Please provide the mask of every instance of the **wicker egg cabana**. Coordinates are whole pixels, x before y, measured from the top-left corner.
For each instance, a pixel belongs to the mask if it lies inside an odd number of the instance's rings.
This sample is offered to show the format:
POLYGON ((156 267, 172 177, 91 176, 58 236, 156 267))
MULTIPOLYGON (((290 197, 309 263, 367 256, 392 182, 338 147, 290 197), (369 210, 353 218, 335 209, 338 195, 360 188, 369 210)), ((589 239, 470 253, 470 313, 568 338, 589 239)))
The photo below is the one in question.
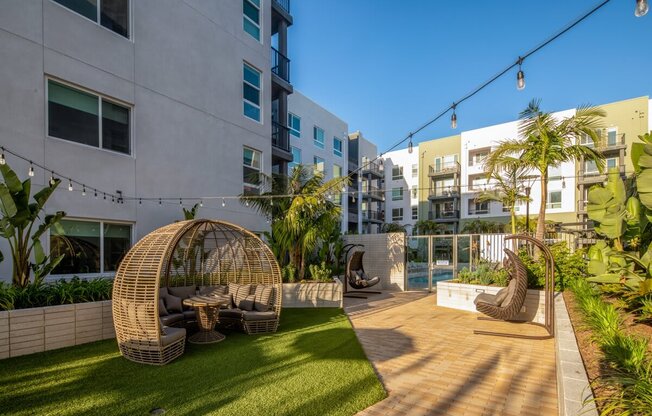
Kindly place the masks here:
POLYGON ((186 329, 164 326, 160 319, 159 294, 176 287, 212 287, 234 283, 251 286, 252 292, 257 285, 272 288, 269 303, 269 311, 249 321, 236 309, 232 309, 219 319, 223 324, 238 326, 248 333, 271 332, 276 331, 281 312, 282 284, 280 269, 270 248, 255 235, 244 228, 222 221, 200 219, 178 222, 160 228, 148 234, 131 248, 122 261, 115 275, 113 290, 113 316, 117 341, 122 355, 134 362, 164 365, 184 353, 186 329))

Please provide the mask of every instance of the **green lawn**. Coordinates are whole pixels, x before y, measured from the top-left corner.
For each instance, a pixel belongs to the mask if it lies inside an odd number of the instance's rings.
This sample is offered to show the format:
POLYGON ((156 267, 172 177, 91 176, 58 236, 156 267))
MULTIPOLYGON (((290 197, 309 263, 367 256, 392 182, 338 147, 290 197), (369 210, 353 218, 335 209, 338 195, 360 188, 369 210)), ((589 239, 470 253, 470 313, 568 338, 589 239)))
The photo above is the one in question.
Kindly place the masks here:
POLYGON ((386 394, 358 342, 347 318, 340 309, 283 309, 279 332, 269 335, 250 336, 235 332, 227 332, 227 339, 217 344, 205 345, 188 344, 184 355, 166 366, 160 367, 135 364, 120 356, 115 340, 111 340, 0 361, 0 414, 25 415, 64 415, 68 414, 137 415, 148 414, 152 408, 164 408, 167 415, 188 414, 255 415, 351 415, 384 398, 386 394))

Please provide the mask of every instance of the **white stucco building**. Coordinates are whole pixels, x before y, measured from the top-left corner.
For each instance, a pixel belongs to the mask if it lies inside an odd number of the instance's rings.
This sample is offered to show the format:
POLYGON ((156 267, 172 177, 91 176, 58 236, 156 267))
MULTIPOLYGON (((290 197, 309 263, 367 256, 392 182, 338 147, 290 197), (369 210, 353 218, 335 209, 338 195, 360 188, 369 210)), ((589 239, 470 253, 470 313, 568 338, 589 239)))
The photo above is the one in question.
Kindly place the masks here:
POLYGON ((385 179, 385 196, 386 222, 391 222, 407 226, 407 230, 410 234, 415 223, 418 219, 418 195, 419 173, 419 150, 418 146, 414 146, 412 153, 405 149, 389 152, 383 155, 385 179))

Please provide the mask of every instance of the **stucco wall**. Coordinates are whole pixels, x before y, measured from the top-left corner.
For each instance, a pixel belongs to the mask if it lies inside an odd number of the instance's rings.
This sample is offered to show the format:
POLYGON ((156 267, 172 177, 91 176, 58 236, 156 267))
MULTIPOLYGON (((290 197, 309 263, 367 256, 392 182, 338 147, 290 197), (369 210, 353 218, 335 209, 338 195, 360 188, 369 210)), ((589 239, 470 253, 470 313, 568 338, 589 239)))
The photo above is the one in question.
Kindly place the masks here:
POLYGON ((386 290, 405 290, 405 234, 401 233, 389 233, 385 234, 344 235, 345 244, 362 244, 365 246, 357 249, 365 251, 363 259, 363 266, 366 272, 370 277, 379 276, 381 281, 374 288, 386 290))

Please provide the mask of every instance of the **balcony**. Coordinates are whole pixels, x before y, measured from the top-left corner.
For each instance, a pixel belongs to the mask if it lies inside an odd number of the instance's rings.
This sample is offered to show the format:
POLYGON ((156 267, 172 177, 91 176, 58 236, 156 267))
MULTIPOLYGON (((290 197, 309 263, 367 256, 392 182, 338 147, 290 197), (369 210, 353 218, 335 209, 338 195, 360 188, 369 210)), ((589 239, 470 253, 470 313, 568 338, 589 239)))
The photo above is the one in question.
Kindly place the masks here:
POLYGON ((457 222, 460 218, 459 214, 459 210, 446 210, 442 211, 430 211, 428 214, 428 219, 432 221, 447 222, 457 222))
POLYGON ((290 0, 273 0, 274 5, 279 7, 288 14, 290 14, 290 0))
POLYGON ((429 165, 429 177, 450 175, 459 174, 460 170, 460 166, 459 162, 448 162, 437 165, 429 165))
POLYGON ((287 26, 293 25, 293 19, 290 13, 290 0, 272 0, 272 35, 276 34, 279 30, 280 23, 283 22, 287 26))
POLYGON ((348 215, 348 222, 353 223, 358 223, 358 215, 357 211, 356 213, 349 212, 348 215))
POLYGON ((474 208, 470 207, 469 210, 469 216, 474 215, 484 215, 489 213, 489 208, 474 208))
POLYGON ((384 170, 382 165, 378 163, 374 162, 369 162, 365 164, 364 164, 362 168, 362 174, 364 175, 368 174, 374 176, 375 176, 381 180, 384 176, 384 170))
POLYGON ((284 126, 274 121, 272 123, 272 153, 273 157, 277 157, 289 162, 293 161, 293 156, 290 150, 289 135, 289 129, 285 126, 284 126))
MULTIPOLYGON (((600 173, 598 170, 586 171, 582 168, 578 171, 577 178, 578 184, 593 184, 605 182, 607 178, 606 169, 604 173, 600 173)), ((626 166, 624 164, 616 167, 619 169, 620 175, 624 178, 626 175, 626 166)))
POLYGON ((430 200, 439 199, 447 199, 458 198, 460 195, 460 186, 447 186, 443 187, 430 188, 428 197, 430 200))
POLYGON ((382 201, 385 199, 384 193, 384 189, 371 185, 365 184, 363 183, 361 190, 363 198, 370 198, 382 201))
POLYGON ((384 217, 383 213, 376 211, 363 211, 362 214, 362 218, 363 222, 373 222, 380 223, 384 222, 384 217))
POLYGON ((604 152, 612 150, 625 149, 626 147, 625 134, 623 133, 621 134, 615 134, 610 136, 607 133, 607 137, 601 136, 596 145, 591 139, 587 139, 583 138, 580 140, 580 144, 591 148, 596 148, 604 152))
POLYGON ((587 213, 587 209, 588 201, 586 200, 579 199, 577 202, 577 213, 580 214, 585 214, 587 213))
POLYGON ((271 72, 281 79, 289 84, 290 82, 290 60, 285 56, 273 47, 271 49, 271 72))

